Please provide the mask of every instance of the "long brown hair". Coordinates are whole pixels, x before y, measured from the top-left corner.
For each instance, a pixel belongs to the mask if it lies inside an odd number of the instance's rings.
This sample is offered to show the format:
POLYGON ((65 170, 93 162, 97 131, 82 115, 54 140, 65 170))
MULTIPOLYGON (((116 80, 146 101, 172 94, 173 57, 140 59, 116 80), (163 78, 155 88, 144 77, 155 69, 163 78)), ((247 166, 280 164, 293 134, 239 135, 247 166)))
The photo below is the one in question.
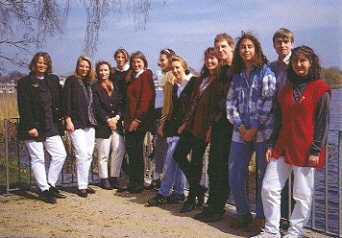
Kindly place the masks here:
MULTIPOLYGON (((204 53, 204 61, 209 57, 213 56, 214 57, 218 59, 218 63, 219 61, 219 59, 217 50, 213 47, 210 47, 206 49, 204 53)), ((202 69, 201 70, 200 77, 203 78, 207 77, 211 74, 210 73, 209 71, 204 62, 202 69)), ((220 68, 222 68, 218 65, 214 74, 217 76, 220 74, 220 68)))
POLYGON ((101 60, 96 63, 96 74, 98 79, 100 67, 102 65, 107 65, 109 69, 109 76, 108 80, 104 81, 100 80, 98 82, 102 89, 104 89, 107 94, 110 95, 111 95, 114 90, 116 89, 114 84, 113 83, 110 79, 111 75, 112 75, 112 71, 113 71, 111 66, 110 63, 104 60, 101 60))
POLYGON ((246 32, 242 32, 242 34, 240 38, 238 38, 234 52, 232 67, 233 73, 237 74, 241 73, 245 66, 243 61, 240 55, 240 46, 242 41, 246 39, 248 39, 252 41, 254 45, 255 49, 255 55, 252 63, 254 67, 258 69, 262 68, 263 65, 268 63, 268 61, 266 57, 263 52, 261 45, 259 41, 252 33, 246 32))

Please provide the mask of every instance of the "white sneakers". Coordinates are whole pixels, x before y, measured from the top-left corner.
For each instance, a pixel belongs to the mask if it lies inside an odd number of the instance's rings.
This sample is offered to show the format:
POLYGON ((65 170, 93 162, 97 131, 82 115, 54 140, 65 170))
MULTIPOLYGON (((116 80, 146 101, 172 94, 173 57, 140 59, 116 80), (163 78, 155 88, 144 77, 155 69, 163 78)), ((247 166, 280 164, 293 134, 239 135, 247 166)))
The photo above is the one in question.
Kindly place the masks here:
POLYGON ((274 234, 263 231, 262 232, 255 236, 251 237, 252 238, 281 238, 281 235, 279 234, 274 234))

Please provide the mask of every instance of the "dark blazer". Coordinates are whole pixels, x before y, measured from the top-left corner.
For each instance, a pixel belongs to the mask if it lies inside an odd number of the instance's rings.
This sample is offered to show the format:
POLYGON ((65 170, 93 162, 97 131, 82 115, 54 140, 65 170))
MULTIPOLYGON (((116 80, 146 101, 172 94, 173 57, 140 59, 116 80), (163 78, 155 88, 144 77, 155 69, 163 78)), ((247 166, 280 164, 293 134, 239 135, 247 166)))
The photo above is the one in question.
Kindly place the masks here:
POLYGON ((120 115, 120 120, 117 125, 118 125, 117 132, 123 135, 122 121, 123 113, 123 99, 121 91, 116 87, 111 96, 109 96, 106 92, 101 86, 99 81, 93 85, 93 91, 94 105, 95 117, 97 121, 97 126, 95 127, 96 131, 95 136, 97 138, 109 138, 112 133, 111 129, 107 126, 107 119, 111 118, 117 115, 120 115))
MULTIPOLYGON (((63 90, 63 102, 65 117, 70 117, 74 125, 74 128, 77 129, 81 128, 83 129, 89 127, 93 127, 89 120, 88 111, 88 100, 80 83, 78 79, 74 76, 69 76, 66 80, 63 90)), ((91 87, 89 84, 85 83, 83 84, 87 87, 91 87)))
POLYGON ((127 93, 127 98, 125 112, 125 128, 127 129, 132 121, 136 119, 140 121, 138 129, 143 131, 147 130, 152 126, 153 122, 153 114, 155 98, 155 89, 152 76, 152 72, 147 69, 137 78, 135 78, 131 70, 126 77, 127 93))
POLYGON ((169 115, 169 116, 166 120, 164 126, 164 133, 166 137, 177 136, 179 136, 177 132, 178 128, 182 125, 184 117, 189 108, 189 105, 191 101, 192 91, 193 93, 194 86, 196 79, 195 77, 192 77, 185 87, 181 93, 179 97, 177 97, 177 93, 178 87, 176 83, 173 85, 172 96, 172 110, 169 115))
MULTIPOLYGON (((34 74, 30 74, 22 78, 18 81, 17 86, 17 93, 18 107, 20 118, 20 122, 18 128, 18 135, 19 139, 26 140, 44 141, 46 134, 45 128, 57 127, 58 130, 54 135, 60 134, 61 136, 64 132, 63 127, 63 121, 61 107, 62 96, 61 85, 59 84, 59 80, 57 76, 53 74, 46 75, 45 80, 46 84, 51 96, 52 97, 47 100, 51 100, 52 110, 52 120, 55 125, 44 125, 46 117, 43 104, 41 98, 40 88, 41 86, 39 81, 34 74), (27 134, 28 130, 35 128, 38 130, 39 136, 37 137, 32 137, 27 134)), ((53 136, 52 134, 47 136, 53 136)))

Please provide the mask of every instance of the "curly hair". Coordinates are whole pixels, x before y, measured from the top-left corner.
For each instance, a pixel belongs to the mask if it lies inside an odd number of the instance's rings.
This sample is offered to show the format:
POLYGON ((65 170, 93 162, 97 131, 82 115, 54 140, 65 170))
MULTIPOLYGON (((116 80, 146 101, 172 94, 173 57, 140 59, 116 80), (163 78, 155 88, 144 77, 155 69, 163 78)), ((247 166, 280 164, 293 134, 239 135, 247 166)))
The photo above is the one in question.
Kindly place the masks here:
POLYGON ((294 82, 298 76, 296 74, 292 66, 292 61, 293 61, 299 57, 299 55, 303 56, 309 60, 311 65, 307 76, 305 77, 310 81, 312 81, 320 79, 321 75, 321 67, 319 58, 312 48, 309 47, 305 45, 303 45, 293 49, 292 52, 290 59, 290 64, 287 73, 287 77, 290 82, 294 82))
POLYGON ((253 66, 256 68, 260 69, 263 65, 268 63, 268 61, 266 57, 263 52, 261 45, 259 41, 252 33, 246 32, 242 32, 242 36, 238 38, 234 52, 232 66, 233 73, 237 74, 241 73, 245 65, 240 55, 240 46, 243 40, 248 39, 254 44, 255 50, 255 55, 253 61, 253 66))

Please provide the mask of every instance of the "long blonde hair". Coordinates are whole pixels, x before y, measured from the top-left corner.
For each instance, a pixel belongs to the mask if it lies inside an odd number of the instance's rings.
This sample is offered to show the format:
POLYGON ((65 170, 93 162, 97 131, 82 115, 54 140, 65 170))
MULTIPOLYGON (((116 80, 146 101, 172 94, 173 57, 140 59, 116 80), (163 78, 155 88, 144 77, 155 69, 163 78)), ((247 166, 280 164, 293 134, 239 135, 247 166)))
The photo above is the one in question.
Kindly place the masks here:
POLYGON ((87 78, 90 82, 91 81, 95 79, 95 74, 96 76, 95 72, 94 67, 90 58, 91 57, 83 56, 79 56, 78 60, 77 61, 75 70, 73 75, 76 77, 81 78, 81 77, 78 73, 78 67, 81 61, 87 61, 89 64, 89 72, 87 76, 87 78))

